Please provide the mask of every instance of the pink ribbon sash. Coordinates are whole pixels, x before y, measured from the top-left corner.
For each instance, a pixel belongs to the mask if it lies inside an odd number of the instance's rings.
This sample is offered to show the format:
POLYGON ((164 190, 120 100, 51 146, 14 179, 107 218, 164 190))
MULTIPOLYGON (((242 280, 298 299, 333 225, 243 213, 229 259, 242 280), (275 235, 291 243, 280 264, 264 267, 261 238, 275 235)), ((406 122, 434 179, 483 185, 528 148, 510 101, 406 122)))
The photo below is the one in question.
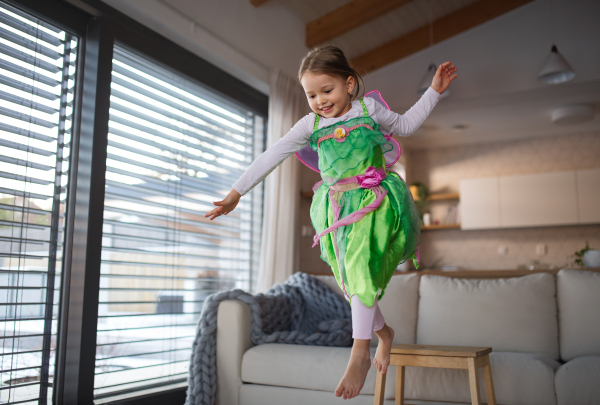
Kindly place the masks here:
MULTIPOLYGON (((340 207, 334 199, 333 194, 334 190, 330 190, 329 195, 334 213, 334 221, 332 225, 319 234, 315 235, 312 248, 319 244, 319 239, 325 235, 343 226, 347 226, 353 223, 360 221, 367 214, 377 209, 381 204, 384 198, 387 194, 388 190, 379 186, 381 182, 386 176, 385 169, 381 168, 377 169, 371 166, 366 170, 364 175, 359 175, 338 180, 337 184, 345 184, 356 183, 362 188, 368 188, 376 194, 376 200, 365 207, 348 215, 342 219, 339 219, 340 207)), ((322 181, 314 185, 313 190, 322 184, 322 181)))

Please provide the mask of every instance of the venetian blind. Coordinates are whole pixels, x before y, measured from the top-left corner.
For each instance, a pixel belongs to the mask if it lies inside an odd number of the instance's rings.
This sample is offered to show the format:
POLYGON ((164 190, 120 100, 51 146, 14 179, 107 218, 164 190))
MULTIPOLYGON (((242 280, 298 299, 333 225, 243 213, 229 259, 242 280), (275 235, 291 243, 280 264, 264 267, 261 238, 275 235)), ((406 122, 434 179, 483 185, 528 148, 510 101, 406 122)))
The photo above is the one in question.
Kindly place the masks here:
POLYGON ((71 122, 77 43, 76 38, 56 27, 8 5, 0 1, 0 339, 1 343, 0 404, 46 404, 52 397, 58 306, 69 151, 71 138, 71 122))
POLYGON ((262 216, 262 187, 257 187, 242 199, 235 211, 214 221, 207 220, 203 215, 212 209, 212 202, 223 198, 236 180, 264 148, 263 118, 240 105, 140 55, 116 45, 114 50, 110 112, 96 362, 95 394, 98 399, 133 391, 185 383, 195 326, 206 297, 214 292, 236 288, 250 290, 257 270, 262 216))

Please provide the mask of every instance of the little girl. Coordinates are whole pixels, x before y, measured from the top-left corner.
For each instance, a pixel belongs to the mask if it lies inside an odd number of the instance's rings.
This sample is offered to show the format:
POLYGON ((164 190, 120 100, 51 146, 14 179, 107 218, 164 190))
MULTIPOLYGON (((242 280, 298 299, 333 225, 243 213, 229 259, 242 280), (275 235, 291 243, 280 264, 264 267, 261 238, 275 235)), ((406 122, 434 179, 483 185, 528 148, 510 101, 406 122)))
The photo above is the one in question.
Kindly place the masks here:
POLYGON ((389 364, 394 331, 386 325, 378 306, 378 300, 382 298, 386 287, 398 264, 415 256, 420 240, 420 221, 408 187, 396 173, 386 171, 383 153, 391 148, 380 129, 401 136, 411 135, 424 121, 448 86, 457 76, 455 66, 448 62, 439 66, 430 87, 413 107, 403 115, 392 112, 371 98, 356 99, 361 89, 362 78, 349 64, 342 51, 336 47, 328 46, 311 50, 303 60, 299 72, 299 79, 313 112, 304 117, 282 138, 257 158, 235 184, 225 199, 214 203, 218 207, 205 215, 212 220, 235 209, 240 198, 260 182, 289 155, 302 149, 309 143, 319 156, 319 167, 323 181, 316 184, 310 212, 312 223, 316 230, 315 244, 320 242, 321 258, 330 265, 338 283, 351 305, 354 344, 346 371, 335 392, 336 396, 349 399, 358 395, 364 384, 370 365, 369 343, 374 331, 380 339, 373 362, 379 372, 385 373, 389 364))

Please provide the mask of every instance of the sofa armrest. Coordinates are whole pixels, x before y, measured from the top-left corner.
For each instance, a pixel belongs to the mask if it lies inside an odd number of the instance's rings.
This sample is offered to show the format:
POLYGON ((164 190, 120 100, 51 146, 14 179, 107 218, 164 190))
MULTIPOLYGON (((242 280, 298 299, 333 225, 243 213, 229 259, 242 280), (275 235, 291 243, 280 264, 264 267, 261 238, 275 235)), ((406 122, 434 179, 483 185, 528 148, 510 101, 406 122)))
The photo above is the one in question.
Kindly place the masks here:
POLYGON ((233 300, 220 302, 217 319, 217 345, 216 349, 217 359, 217 384, 216 405, 239 405, 239 390, 242 384, 241 373, 242 358, 245 352, 253 346, 251 339, 251 315, 249 307, 244 302, 233 300))

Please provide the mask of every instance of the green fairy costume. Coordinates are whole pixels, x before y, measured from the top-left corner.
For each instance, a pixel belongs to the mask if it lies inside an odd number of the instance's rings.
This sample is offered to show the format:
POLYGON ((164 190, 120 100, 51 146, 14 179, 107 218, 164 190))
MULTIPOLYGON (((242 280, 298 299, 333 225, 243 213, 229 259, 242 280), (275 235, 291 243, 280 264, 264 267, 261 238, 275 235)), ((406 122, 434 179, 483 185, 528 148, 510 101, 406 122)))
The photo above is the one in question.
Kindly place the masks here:
POLYGON ((420 241, 420 219, 408 187, 398 174, 387 170, 384 154, 393 150, 395 142, 392 137, 381 132, 378 124, 370 117, 362 99, 359 99, 365 115, 318 129, 319 115, 315 118, 314 131, 310 138, 310 149, 318 154, 318 168, 323 180, 313 186, 314 195, 310 211, 312 223, 317 233, 314 246, 320 244, 322 259, 330 265, 340 287, 348 299, 356 294, 364 305, 371 307, 377 298, 383 298, 386 287, 398 265, 411 258, 418 264, 418 249, 420 241))

